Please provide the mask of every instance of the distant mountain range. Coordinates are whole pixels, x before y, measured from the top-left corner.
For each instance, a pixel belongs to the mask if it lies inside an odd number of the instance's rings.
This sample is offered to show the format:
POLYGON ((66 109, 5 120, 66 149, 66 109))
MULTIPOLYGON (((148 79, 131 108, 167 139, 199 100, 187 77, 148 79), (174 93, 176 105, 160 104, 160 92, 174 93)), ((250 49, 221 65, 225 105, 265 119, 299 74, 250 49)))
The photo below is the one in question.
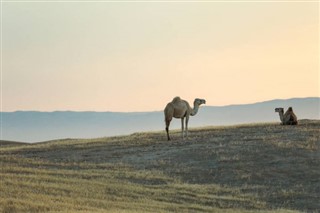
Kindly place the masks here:
MULTIPOLYGON (((2 140, 29 142, 37 142, 67 138, 90 138, 121 135, 137 132, 164 130, 164 116, 163 111, 122 113, 116 112, 84 112, 62 111, 49 112, 27 111, 17 111, 15 112, 1 112, 2 116, 2 140)), ((314 98, 296 98, 284 100, 273 100, 252 104, 221 106, 202 106, 196 116, 190 118, 189 124, 189 128, 195 127, 210 126, 231 125, 245 123, 280 122, 278 114, 273 111, 277 107, 284 107, 286 109, 291 106, 299 119, 320 119, 320 98, 316 97, 314 98)), ((170 128, 175 129, 180 128, 180 120, 174 119, 171 124, 170 128)))

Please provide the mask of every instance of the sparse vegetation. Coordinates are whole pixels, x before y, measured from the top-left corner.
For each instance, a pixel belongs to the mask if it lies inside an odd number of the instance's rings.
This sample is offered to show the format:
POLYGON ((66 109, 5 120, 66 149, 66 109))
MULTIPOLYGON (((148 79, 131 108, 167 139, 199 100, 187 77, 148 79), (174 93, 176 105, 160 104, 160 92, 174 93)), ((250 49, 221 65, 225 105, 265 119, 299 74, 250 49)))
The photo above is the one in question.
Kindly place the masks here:
POLYGON ((275 123, 242 125, 226 127, 209 127, 190 130, 189 139, 182 141, 179 131, 173 131, 172 140, 168 142, 164 132, 138 133, 127 136, 93 139, 72 139, 33 144, 14 144, 7 142, 0 145, 0 212, 144 212, 258 212, 292 212, 297 211, 316 212, 320 210, 319 198, 320 194, 320 144, 319 137, 320 121, 306 121, 299 121, 299 126, 281 126, 275 123))

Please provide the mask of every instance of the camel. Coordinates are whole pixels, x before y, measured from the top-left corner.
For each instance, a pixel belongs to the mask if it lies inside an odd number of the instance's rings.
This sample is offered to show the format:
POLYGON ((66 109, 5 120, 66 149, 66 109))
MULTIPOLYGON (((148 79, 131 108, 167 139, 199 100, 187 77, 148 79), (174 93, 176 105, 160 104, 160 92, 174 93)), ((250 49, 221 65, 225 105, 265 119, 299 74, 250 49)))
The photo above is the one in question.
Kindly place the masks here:
POLYGON ((292 107, 289 107, 287 111, 284 114, 284 109, 282 108, 277 108, 276 107, 275 112, 278 112, 280 117, 281 123, 283 125, 297 125, 298 123, 297 118, 293 111, 292 107))
POLYGON ((183 139, 186 133, 186 138, 188 135, 188 127, 189 115, 193 116, 197 114, 200 105, 205 103, 207 102, 203 99, 196 98, 194 101, 194 108, 192 109, 187 101, 183 100, 179 97, 175 97, 172 101, 167 104, 164 110, 165 120, 166 125, 167 139, 171 140, 170 136, 169 135, 169 126, 171 121, 173 117, 176 118, 180 118, 181 120, 182 137, 183 139), (184 119, 186 118, 186 119, 185 123, 186 127, 184 130, 184 119))

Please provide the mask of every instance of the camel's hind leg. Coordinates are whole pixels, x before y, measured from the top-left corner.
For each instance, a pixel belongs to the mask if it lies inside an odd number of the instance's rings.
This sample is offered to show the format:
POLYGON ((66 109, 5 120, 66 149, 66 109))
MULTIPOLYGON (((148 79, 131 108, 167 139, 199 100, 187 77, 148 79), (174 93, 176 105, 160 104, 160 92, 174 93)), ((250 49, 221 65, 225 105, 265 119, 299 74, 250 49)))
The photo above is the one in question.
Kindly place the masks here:
POLYGON ((171 140, 169 133, 169 127, 171 120, 166 120, 168 119, 165 120, 166 124, 166 129, 167 137, 168 141, 171 140))
POLYGON ((164 110, 165 119, 166 127, 167 139, 170 140, 171 140, 169 133, 169 126, 171 121, 173 117, 174 109, 171 103, 169 103, 164 110))

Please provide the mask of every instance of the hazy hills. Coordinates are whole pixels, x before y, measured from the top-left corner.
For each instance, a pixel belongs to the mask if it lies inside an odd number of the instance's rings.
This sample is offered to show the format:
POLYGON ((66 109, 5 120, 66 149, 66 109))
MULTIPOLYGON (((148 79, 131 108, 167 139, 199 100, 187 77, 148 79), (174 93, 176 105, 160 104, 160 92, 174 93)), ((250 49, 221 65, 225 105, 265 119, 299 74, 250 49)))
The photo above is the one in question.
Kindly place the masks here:
MULTIPOLYGON (((119 135, 145 131, 164 130, 164 116, 162 111, 131 113, 105 112, 80 112, 66 111, 48 112, 26 111, 18 111, 16 112, 2 112, 2 140, 7 140, 29 142, 37 142, 65 138, 89 138, 119 135)), ((274 108, 292 106, 299 119, 320 119, 320 98, 296 98, 285 100, 275 100, 252 104, 223 106, 222 107, 208 106, 201 107, 199 114, 190 119, 189 127, 196 127, 212 125, 228 125, 244 123, 279 122, 279 116, 274 112, 274 108)), ((176 119, 172 122, 171 129, 180 128, 180 121, 176 119)))

